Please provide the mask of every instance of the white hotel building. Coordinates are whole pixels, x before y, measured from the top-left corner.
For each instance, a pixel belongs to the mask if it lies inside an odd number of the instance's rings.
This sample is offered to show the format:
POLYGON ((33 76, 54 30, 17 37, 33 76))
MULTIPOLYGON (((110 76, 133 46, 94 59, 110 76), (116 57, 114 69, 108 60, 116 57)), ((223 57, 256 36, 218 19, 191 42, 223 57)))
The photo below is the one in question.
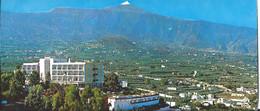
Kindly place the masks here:
POLYGON ((66 59, 57 59, 49 57, 44 57, 46 58, 40 59, 39 63, 24 63, 22 67, 23 70, 27 71, 28 75, 29 74, 34 70, 38 72, 42 81, 46 81, 47 74, 49 71, 50 75, 50 78, 51 82, 54 82, 62 84, 74 84, 80 87, 85 87, 83 86, 88 85, 91 87, 97 87, 102 86, 102 84, 104 80, 104 67, 102 63, 90 62, 71 62, 69 58, 68 62, 66 59))
POLYGON ((154 93, 144 93, 140 95, 133 95, 117 96, 109 97, 108 100, 108 104, 110 104, 109 109, 110 111, 117 110, 118 107, 118 105, 120 110, 130 110, 137 109, 141 108, 145 106, 149 106, 159 104, 159 94, 156 92, 152 92, 154 93))

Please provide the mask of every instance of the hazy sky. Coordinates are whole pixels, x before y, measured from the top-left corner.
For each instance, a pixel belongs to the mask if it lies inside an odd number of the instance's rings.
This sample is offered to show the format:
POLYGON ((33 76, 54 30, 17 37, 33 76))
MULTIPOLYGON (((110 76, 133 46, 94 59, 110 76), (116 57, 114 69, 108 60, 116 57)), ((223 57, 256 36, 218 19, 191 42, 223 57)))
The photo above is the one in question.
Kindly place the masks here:
MULTIPOLYGON (((177 18, 195 20, 203 20, 213 22, 226 24, 239 26, 243 26, 255 28, 257 27, 257 9, 256 0, 128 0, 131 4, 141 8, 158 14, 177 18)), ((116 5, 126 1, 127 0, 1 0, 2 9, 3 11, 24 12, 47 11, 57 7, 66 7, 87 8, 96 8, 98 9, 113 5, 116 5)))

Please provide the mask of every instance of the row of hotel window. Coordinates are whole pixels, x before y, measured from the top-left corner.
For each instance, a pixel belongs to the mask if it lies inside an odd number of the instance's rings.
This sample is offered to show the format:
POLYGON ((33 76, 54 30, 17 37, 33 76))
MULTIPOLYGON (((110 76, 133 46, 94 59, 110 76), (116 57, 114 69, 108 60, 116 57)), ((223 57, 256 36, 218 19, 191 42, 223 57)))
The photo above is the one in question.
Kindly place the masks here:
POLYGON ((63 70, 67 69, 71 70, 69 69, 77 69, 82 70, 84 66, 85 65, 52 65, 52 69, 55 70, 59 70, 63 69, 63 70))
MULTIPOLYGON (((53 65, 52 68, 54 70, 68 69, 81 69, 79 70, 83 69, 84 65, 53 65)), ((102 67, 100 66, 96 67, 99 69, 102 67)), ((88 66, 89 70, 91 67, 92 66, 88 66)))
POLYGON ((149 97, 147 98, 135 99, 130 101, 130 103, 134 103, 143 102, 157 100, 159 98, 157 97, 149 97))
MULTIPOLYGON (((62 81, 60 80, 67 81, 84 81, 84 76, 76 76, 78 77, 72 76, 61 76, 63 77, 59 76, 52 76, 52 81, 62 81)), ((92 79, 91 77, 88 77, 88 80, 92 80, 92 79)), ((98 77, 98 79, 99 80, 101 80, 101 77, 98 77)), ((97 78, 92 78, 95 79, 97 79, 97 78)), ((103 79, 102 80, 103 82, 103 79)))
POLYGON ((65 75, 63 74, 68 75, 84 75, 84 71, 67 71, 69 72, 63 71, 52 71, 52 75, 65 75))
MULTIPOLYGON (((77 69, 82 70, 84 66, 85 65, 53 65, 52 68, 54 70, 69 69, 77 69)), ((38 66, 34 65, 29 65, 25 66, 22 66, 23 71, 24 70, 27 70, 38 69, 38 66)), ((98 66, 98 69, 102 68, 100 67, 102 66, 98 66)), ((89 70, 91 67, 92 66, 88 66, 89 70)))
MULTIPOLYGON (((65 75, 63 74, 68 75, 84 75, 84 71, 52 71, 52 75, 65 75)), ((96 74, 101 74, 101 71, 95 71, 97 72, 92 72, 96 74)), ((91 71, 88 71, 88 74, 92 74, 91 71)))
POLYGON ((25 70, 35 70, 39 68, 35 65, 31 65, 33 66, 22 66, 22 69, 25 70))
POLYGON ((52 76, 52 81, 62 81, 60 80, 65 81, 84 81, 84 76, 80 77, 69 77, 71 76, 67 77, 67 76, 62 77, 58 76, 52 76))

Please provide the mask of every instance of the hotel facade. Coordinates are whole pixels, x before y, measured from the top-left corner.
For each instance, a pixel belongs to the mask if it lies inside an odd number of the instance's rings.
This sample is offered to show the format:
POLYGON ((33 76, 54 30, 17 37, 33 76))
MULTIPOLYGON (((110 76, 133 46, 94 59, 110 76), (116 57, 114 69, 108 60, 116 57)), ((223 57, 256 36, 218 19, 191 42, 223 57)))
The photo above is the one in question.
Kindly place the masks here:
POLYGON ((33 70, 38 72, 40 75, 41 80, 44 81, 48 80, 48 72, 50 75, 50 81, 62 84, 74 84, 80 87, 85 87, 85 85, 89 85, 91 87, 101 87, 104 80, 104 67, 102 63, 92 62, 71 62, 69 58, 68 62, 66 59, 57 59, 49 57, 46 57, 39 60, 39 63, 23 63, 22 68, 22 70, 26 70, 28 75, 32 73, 33 70))

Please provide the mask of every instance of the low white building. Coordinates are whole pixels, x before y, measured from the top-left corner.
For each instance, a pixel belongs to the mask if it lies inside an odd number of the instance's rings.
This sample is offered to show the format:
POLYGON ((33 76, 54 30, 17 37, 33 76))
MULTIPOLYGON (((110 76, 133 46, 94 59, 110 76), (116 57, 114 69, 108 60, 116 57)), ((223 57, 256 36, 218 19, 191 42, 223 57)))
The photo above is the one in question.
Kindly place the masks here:
POLYGON ((167 104, 171 107, 175 107, 176 106, 176 102, 174 102, 166 101, 167 104))
POLYGON ((165 65, 161 65, 161 68, 166 68, 166 66, 165 65))
POLYGON ((200 100, 204 99, 206 97, 203 95, 192 95, 191 99, 200 100))
POLYGON ((214 105, 214 100, 203 100, 203 105, 205 106, 214 105))
POLYGON ((186 93, 180 93, 179 96, 183 98, 190 96, 186 93))
POLYGON ((144 75, 138 75, 138 77, 144 77, 144 75))
POLYGON ((153 92, 151 93, 146 93, 139 95, 133 95, 121 96, 117 96, 109 97, 108 100, 108 104, 110 105, 109 108, 110 111, 115 110, 117 110, 117 108, 120 108, 120 110, 130 110, 137 109, 141 108, 145 106, 149 106, 159 104, 159 94, 157 92, 153 92))
POLYGON ((178 107, 181 109, 185 111, 190 111, 191 109, 192 108, 188 105, 184 105, 186 106, 178 107))
POLYGON ((233 97, 230 99, 234 102, 242 102, 247 103, 245 102, 250 102, 250 100, 246 97, 233 97))
POLYGON ((167 87, 167 90, 174 90, 175 91, 180 89, 176 87, 175 87, 167 87))
POLYGON ((208 94, 207 97, 207 99, 212 100, 214 99, 214 95, 212 94, 208 94))
POLYGON ((219 98, 217 101, 217 103, 221 103, 226 105, 228 107, 232 105, 232 101, 226 98, 219 98))
POLYGON ((236 91, 241 92, 247 91, 246 90, 246 88, 242 87, 238 88, 236 88, 236 91))

